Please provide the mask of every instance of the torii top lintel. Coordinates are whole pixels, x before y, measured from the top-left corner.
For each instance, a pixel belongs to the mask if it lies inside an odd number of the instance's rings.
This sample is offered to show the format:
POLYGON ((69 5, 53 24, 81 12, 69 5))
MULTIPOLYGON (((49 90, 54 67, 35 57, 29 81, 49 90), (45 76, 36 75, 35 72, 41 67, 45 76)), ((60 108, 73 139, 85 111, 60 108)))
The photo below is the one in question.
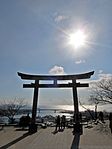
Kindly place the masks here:
POLYGON ((91 72, 79 74, 71 75, 36 75, 26 74, 18 72, 18 76, 22 77, 21 78, 21 79, 30 80, 72 80, 76 79, 74 80, 79 79, 87 79, 91 77, 92 74, 93 76, 94 72, 95 71, 91 71, 91 72))

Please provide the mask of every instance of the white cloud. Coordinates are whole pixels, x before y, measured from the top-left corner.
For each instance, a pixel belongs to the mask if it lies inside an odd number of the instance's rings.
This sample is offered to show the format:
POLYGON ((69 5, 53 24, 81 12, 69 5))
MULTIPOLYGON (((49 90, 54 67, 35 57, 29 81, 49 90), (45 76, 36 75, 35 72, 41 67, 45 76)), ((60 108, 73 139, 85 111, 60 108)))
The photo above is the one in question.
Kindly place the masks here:
POLYGON ((103 73, 103 70, 99 70, 99 74, 103 73))
POLYGON ((68 19, 68 17, 63 15, 59 15, 57 16, 56 16, 54 20, 56 21, 54 22, 58 22, 57 23, 62 21, 68 19))
POLYGON ((77 64, 85 63, 85 60, 78 60, 74 62, 77 64))
POLYGON ((99 75, 98 73, 99 80, 103 79, 103 78, 107 79, 111 77, 112 77, 112 74, 108 74, 100 73, 99 75))
POLYGON ((64 69, 63 67, 55 65, 54 67, 49 70, 49 74, 65 74, 64 69))
POLYGON ((100 81, 102 79, 108 79, 108 78, 112 77, 112 74, 108 73, 104 73, 104 71, 103 70, 99 70, 97 74, 98 79, 95 81, 100 81))
MULTIPOLYGON (((92 84, 96 82, 101 81, 103 79, 107 79, 107 80, 111 78, 112 78, 112 74, 106 73, 108 74, 104 73, 99 73, 97 74, 96 75, 97 78, 94 80, 90 80, 90 84, 92 84)), ((100 72, 100 70, 98 71, 100 72)), ((102 72, 103 72, 103 71, 102 70, 102 72)))

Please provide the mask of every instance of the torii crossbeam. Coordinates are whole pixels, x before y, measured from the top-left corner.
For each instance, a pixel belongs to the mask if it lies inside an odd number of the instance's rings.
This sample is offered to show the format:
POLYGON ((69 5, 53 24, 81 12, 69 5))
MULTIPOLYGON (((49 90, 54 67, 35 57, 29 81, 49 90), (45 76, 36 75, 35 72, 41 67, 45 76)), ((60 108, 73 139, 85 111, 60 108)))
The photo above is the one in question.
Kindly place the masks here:
POLYGON ((86 83, 81 84, 76 82, 76 80, 85 79, 87 79, 91 77, 94 73, 94 71, 92 71, 90 72, 81 74, 69 75, 36 75, 26 74, 18 72, 18 76, 22 77, 21 78, 21 79, 28 80, 34 80, 35 82, 36 83, 27 84, 23 84, 23 88, 34 88, 33 104, 32 109, 32 117, 30 129, 29 131, 32 132, 36 132, 37 130, 35 122, 36 120, 37 107, 38 97, 38 89, 41 88, 71 88, 73 89, 73 93, 74 109, 74 123, 76 127, 74 129, 75 132, 79 132, 80 131, 79 128, 80 123, 79 120, 79 111, 78 102, 77 91, 77 87, 88 87, 89 85, 90 84, 86 83), (43 81, 41 80, 45 80, 49 81, 51 80, 54 82, 51 84, 52 83, 48 84, 42 84, 38 81, 43 81), (73 82, 71 83, 59 83, 57 82, 61 80, 61 81, 65 80, 64 81, 66 80, 69 81, 69 80, 73 82))

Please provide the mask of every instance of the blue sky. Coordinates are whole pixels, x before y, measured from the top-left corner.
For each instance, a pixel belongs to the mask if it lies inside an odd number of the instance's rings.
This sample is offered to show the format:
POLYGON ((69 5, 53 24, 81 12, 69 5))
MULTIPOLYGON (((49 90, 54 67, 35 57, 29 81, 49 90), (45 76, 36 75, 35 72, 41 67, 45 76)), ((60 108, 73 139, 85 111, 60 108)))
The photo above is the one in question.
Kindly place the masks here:
MULTIPOLYGON (((112 11, 112 1, 110 0, 69 0, 34 0, 36 1, 28 0, 21 0, 17 1, 13 0, 1 0, 0 3, 0 100, 16 97, 22 97, 30 101, 32 100, 33 89, 23 89, 22 86, 23 82, 17 75, 17 71, 22 72, 36 74, 44 74, 55 73, 59 72, 67 74, 73 74, 87 72, 92 70, 96 71, 94 75, 91 79, 96 80, 102 75, 111 75, 112 73, 111 61, 112 53, 112 11), (71 46, 67 44, 67 35, 74 30, 76 31, 79 29, 84 30, 88 37, 86 45, 77 50, 76 50, 71 46)), ((72 98, 72 94, 71 90, 55 89, 49 90, 45 89, 41 91, 40 90, 39 101, 40 104, 70 104, 72 98)))

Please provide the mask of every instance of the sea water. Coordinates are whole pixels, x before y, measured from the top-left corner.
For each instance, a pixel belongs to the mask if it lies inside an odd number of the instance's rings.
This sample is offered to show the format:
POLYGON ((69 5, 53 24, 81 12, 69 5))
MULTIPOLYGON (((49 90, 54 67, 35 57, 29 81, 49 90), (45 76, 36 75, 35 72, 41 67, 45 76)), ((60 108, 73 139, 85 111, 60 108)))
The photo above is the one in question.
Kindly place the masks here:
MULTIPOLYGON (((70 110, 71 111, 75 110, 74 109, 73 105, 60 105, 58 106, 51 106, 47 107, 43 106, 39 106, 39 108, 38 108, 36 116, 39 117, 43 117, 47 115, 52 115, 50 116, 56 117, 58 115, 63 116, 61 115, 65 115, 67 119, 68 118, 69 118, 73 116, 74 115, 69 113, 70 110), (68 112, 66 111, 67 110, 68 110, 68 112), (64 113, 65 110, 66 112, 64 113)), ((0 117, 0 123, 8 123, 8 118, 6 117, 0 117)), ((16 121, 20 121, 19 120, 21 116, 25 116, 28 114, 26 113, 27 114, 15 115, 15 117, 14 117, 16 121)), ((94 106, 92 105, 88 106, 85 107, 92 110, 94 110, 94 106)), ((79 111, 83 111, 86 110, 80 107, 82 106, 79 106, 79 111)), ((99 106, 99 110, 103 110, 103 107, 105 106, 99 106)), ((30 113, 29 112, 29 116, 32 117, 32 114, 30 113)), ((110 108, 105 108, 106 110, 110 108)))
MULTIPOLYGON (((43 110, 37 111, 36 117, 42 117, 52 115, 50 116, 56 117, 57 115, 61 115, 60 116, 64 115, 67 117, 65 118, 69 118, 74 114, 72 114, 65 112, 66 113, 59 111, 61 110, 55 110, 51 109, 53 110, 48 109, 50 110, 46 109, 48 110, 44 109, 43 110)), ((0 117, 0 123, 3 123, 8 124, 9 122, 9 121, 8 117, 4 116, 2 117, 0 117)), ((27 116, 27 112, 26 114, 15 115, 14 118, 16 122, 19 122, 19 119, 23 116, 27 116)), ((29 113, 29 116, 32 117, 32 115, 33 114, 29 113)))

